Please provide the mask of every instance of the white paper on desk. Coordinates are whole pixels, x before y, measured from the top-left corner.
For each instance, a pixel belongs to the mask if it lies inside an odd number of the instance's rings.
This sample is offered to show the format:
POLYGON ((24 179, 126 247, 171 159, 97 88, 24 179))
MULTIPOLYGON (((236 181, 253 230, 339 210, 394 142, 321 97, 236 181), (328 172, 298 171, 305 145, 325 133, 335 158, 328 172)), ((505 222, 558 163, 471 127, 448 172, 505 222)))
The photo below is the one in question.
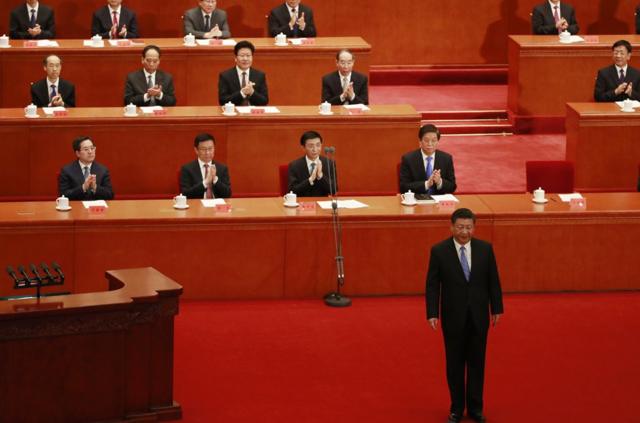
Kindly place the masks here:
POLYGON ((65 107, 61 106, 57 106, 55 107, 42 107, 42 109, 46 116, 47 115, 53 115, 55 111, 64 111, 66 110, 65 107))
POLYGON ((222 198, 217 198, 213 199, 201 199, 201 200, 203 207, 208 208, 212 208, 216 206, 217 205, 221 205, 226 204, 224 199, 222 198))
MULTIPOLYGON (((222 41, 221 45, 224 46, 236 46, 234 45, 238 42, 232 39, 226 39, 224 40, 220 40, 222 41)), ((199 45, 204 46, 208 46, 212 45, 209 39, 197 39, 196 42, 199 45)))
MULTIPOLYGON (((637 108, 640 107, 640 101, 634 100, 632 100, 632 106, 633 108, 637 108)), ((614 103, 619 106, 621 108, 623 108, 624 104, 624 102, 622 101, 618 101, 614 103)))
POLYGON ((89 207, 94 206, 101 206, 107 208, 108 208, 108 206, 105 200, 95 200, 91 201, 83 201, 82 203, 84 207, 88 209, 89 207))
POLYGON ((222 41, 222 45, 225 46, 234 46, 238 43, 233 39, 225 39, 223 40, 222 41))
POLYGON ((37 40, 37 46, 40 47, 59 47, 59 45, 57 41, 45 40, 37 40))
POLYGON ((141 106, 140 109, 141 110, 143 114, 151 114, 156 110, 163 110, 163 107, 161 106, 141 106))
POLYGON ((251 113, 251 110, 255 108, 262 109, 264 109, 264 113, 280 113, 280 111, 277 107, 273 106, 266 106, 262 107, 256 106, 239 106, 235 109, 240 113, 251 113))
POLYGON ((445 194, 441 195, 431 195, 431 198, 437 203, 441 202, 442 201, 450 201, 459 202, 459 200, 452 194, 445 194))
POLYGON ((558 194, 558 195, 562 202, 570 202, 572 198, 573 199, 581 199, 583 198, 581 194, 579 193, 571 193, 569 194, 558 194))
POLYGON ((306 38, 294 38, 287 40, 293 45, 302 45, 304 40, 306 40, 306 38))
MULTIPOLYGON (((365 208, 370 206, 356 200, 350 200, 337 200, 338 208, 354 209, 359 208, 365 208)), ((323 209, 332 209, 332 201, 331 200, 327 201, 317 201, 317 204, 323 209)))
POLYGON ((570 43, 584 42, 585 40, 580 36, 576 35, 572 35, 570 38, 570 43))
POLYGON ((349 109, 359 109, 363 111, 369 111, 370 109, 369 107, 363 104, 351 104, 347 105, 343 105, 344 108, 349 109))
POLYGON ((92 40, 83 40, 83 45, 84 47, 88 47, 101 48, 105 46, 103 40, 101 40, 99 45, 94 45, 92 40))

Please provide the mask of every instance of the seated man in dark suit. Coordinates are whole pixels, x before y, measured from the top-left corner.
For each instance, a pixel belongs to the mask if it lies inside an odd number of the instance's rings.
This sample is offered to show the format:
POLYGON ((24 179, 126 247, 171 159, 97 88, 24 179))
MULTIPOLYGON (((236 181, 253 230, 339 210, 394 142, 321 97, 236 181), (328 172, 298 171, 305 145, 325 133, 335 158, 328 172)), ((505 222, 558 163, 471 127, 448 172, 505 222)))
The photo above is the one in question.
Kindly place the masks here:
POLYGON ((104 166, 95 161, 96 148, 91 139, 87 136, 82 136, 77 138, 73 141, 72 146, 78 160, 66 165, 61 170, 58 183, 59 189, 59 194, 63 195, 71 200, 109 200, 114 197, 108 169, 104 166))
POLYGON ((439 131, 433 124, 425 124, 420 129, 418 135, 420 148, 404 155, 401 160, 400 175, 400 192, 404 193, 410 190, 417 194, 440 194, 453 193, 456 188, 456 183, 452 156, 446 152, 436 149, 441 136, 439 131))
POLYGON ((335 165, 333 161, 320 155, 322 148, 322 137, 317 131, 307 131, 301 135, 300 143, 305 152, 304 156, 289 163, 288 170, 288 191, 293 192, 300 197, 317 197, 330 195, 337 193, 337 177, 335 165), (328 178, 331 174, 331 180, 328 178))
POLYGON ((640 5, 638 5, 635 10, 635 21, 636 34, 640 34, 640 5))
POLYGON ((130 38, 139 38, 137 20, 135 12, 121 5, 122 0, 107 0, 108 4, 94 12, 92 20, 92 35, 99 35, 103 38, 107 39, 130 38))
POLYGON ((231 35, 227 19, 227 15, 224 10, 216 8, 217 0, 199 0, 198 7, 185 11, 183 18, 183 29, 184 35, 192 34, 199 39, 224 38, 229 38, 231 35))
POLYGON ((291 38, 306 37, 316 37, 316 30, 313 18, 313 13, 311 8, 305 5, 300 4, 300 0, 286 0, 286 2, 272 9, 268 18, 269 32, 272 37, 282 33, 291 38))
POLYGON ((640 71, 628 65, 631 55, 632 48, 630 43, 625 40, 619 40, 614 43, 612 48, 614 64, 599 70, 596 80, 594 92, 594 99, 598 102, 607 102, 622 101, 626 99, 640 100, 640 71))
POLYGON ((563 3, 559 4, 561 0, 548 0, 542 4, 535 6, 532 12, 532 33, 538 35, 548 35, 559 34, 560 32, 567 31, 574 35, 578 33, 579 27, 575 17, 575 13, 574 9, 571 5, 563 3))
POLYGON ((142 52, 142 61, 143 69, 129 73, 125 84, 124 101, 124 105, 133 104, 140 106, 175 106, 176 100, 172 78, 171 74, 162 71, 158 69, 160 62, 160 48, 154 45, 147 45, 142 52))
POLYGON ((207 199, 216 198, 230 198, 232 194, 229 174, 227 166, 220 162, 214 161, 215 151, 215 139, 211 134, 205 133, 201 133, 196 136, 194 142, 194 150, 197 156, 197 159, 182 166, 180 173, 180 185, 181 193, 188 198, 203 198, 207 199))
POLYGON ((234 46, 235 60, 236 66, 219 74, 218 88, 219 100, 219 104, 223 105, 230 102, 238 106, 246 106, 251 105, 260 106, 264 106, 268 104, 268 91, 266 79, 266 75, 261 71, 251 67, 255 47, 248 41, 243 40, 239 42, 234 46))
POLYGON ((332 105, 355 104, 368 104, 368 82, 366 76, 352 70, 355 62, 355 56, 347 49, 343 49, 338 52, 336 56, 336 65, 338 70, 324 76, 322 80, 322 101, 331 103, 332 105))
POLYGON ((47 77, 32 84, 31 87, 31 95, 32 103, 39 107, 75 107, 75 88, 73 84, 60 78, 62 63, 61 59, 55 55, 48 55, 43 61, 43 67, 47 74, 47 77))
POLYGON ((12 39, 48 39, 55 38, 55 21, 53 9, 43 4, 39 4, 38 0, 27 0, 26 3, 19 6, 12 10, 10 17, 9 32, 12 39))

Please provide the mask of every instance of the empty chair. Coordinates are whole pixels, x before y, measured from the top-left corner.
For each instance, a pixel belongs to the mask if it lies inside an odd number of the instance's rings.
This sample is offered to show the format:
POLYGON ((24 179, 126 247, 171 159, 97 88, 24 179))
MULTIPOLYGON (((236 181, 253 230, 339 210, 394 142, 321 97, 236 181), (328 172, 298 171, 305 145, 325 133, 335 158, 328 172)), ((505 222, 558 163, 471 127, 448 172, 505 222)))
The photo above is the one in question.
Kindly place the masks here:
POLYGON ((279 179, 280 195, 283 196, 288 192, 288 164, 283 164, 285 165, 279 165, 279 179))
POLYGON ((531 192, 540 187, 549 193, 570 193, 574 191, 574 163, 567 161, 526 161, 526 180, 527 192, 531 192))

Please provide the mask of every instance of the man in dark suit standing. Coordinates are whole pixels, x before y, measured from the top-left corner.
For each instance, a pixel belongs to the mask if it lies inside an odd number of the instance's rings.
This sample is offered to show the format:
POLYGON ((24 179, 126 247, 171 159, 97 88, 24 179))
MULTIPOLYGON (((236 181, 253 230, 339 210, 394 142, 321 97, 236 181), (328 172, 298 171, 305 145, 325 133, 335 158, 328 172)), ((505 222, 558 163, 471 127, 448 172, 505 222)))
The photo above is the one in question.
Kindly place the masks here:
POLYGON ((146 45, 142 52, 142 61, 143 69, 130 73, 127 77, 124 95, 124 105, 133 104, 137 106, 176 106, 176 100, 172 78, 171 74, 162 71, 158 69, 160 62, 160 48, 154 45, 146 45))
POLYGON ((431 328, 437 330, 439 320, 442 321, 446 358, 446 371, 451 400, 449 423, 456 423, 461 420, 465 407, 470 418, 477 422, 486 422, 483 412, 483 391, 486 345, 490 319, 494 327, 503 313, 502 295, 497 266, 491 243, 472 238, 475 226, 475 216, 471 210, 464 208, 455 210, 451 217, 451 229, 453 236, 433 246, 431 250, 426 286, 427 319, 431 328))
POLYGON ((575 17, 575 12, 572 6, 564 3, 560 4, 560 0, 548 0, 542 4, 535 6, 532 12, 532 32, 536 35, 548 35, 559 34, 560 32, 567 31, 574 35, 579 32, 579 27, 575 17))
POLYGON ((219 104, 223 105, 230 102, 238 106, 246 106, 251 105, 260 106, 264 106, 268 104, 268 91, 266 79, 266 75, 261 71, 251 67, 255 48, 251 42, 244 40, 237 43, 234 47, 235 60, 236 66, 219 74, 218 88, 219 100, 219 104))
POLYGON ((26 3, 19 6, 12 10, 10 17, 9 32, 12 39, 50 39, 55 38, 55 21, 53 9, 43 4, 39 4, 38 0, 27 0, 26 3))
POLYGON ((109 172, 107 168, 95 161, 96 152, 96 147, 89 136, 82 136, 77 138, 73 141, 72 146, 78 160, 66 165, 61 170, 58 183, 59 189, 59 194, 63 195, 71 200, 109 200, 114 197, 109 172))
POLYGON ((342 49, 336 55, 336 61, 337 71, 324 76, 322 80, 322 101, 331 103, 332 105, 353 104, 368 104, 368 82, 366 76, 352 70, 355 62, 355 56, 347 49, 342 49))
POLYGON ((184 35, 193 34, 197 39, 229 38, 231 35, 227 19, 227 15, 224 10, 216 8, 217 0, 200 0, 198 7, 185 11, 183 18, 183 29, 184 35))
POLYGON ((32 103, 39 107, 75 107, 75 88, 73 84, 60 78, 62 63, 61 59, 55 55, 48 55, 43 61, 43 66, 46 73, 47 77, 32 84, 31 87, 31 98, 32 103))
POLYGON ((197 159, 182 166, 180 173, 180 185, 181 193, 188 198, 203 198, 207 199, 218 198, 230 198, 232 194, 229 174, 227 166, 225 164, 213 160, 215 153, 215 140, 212 134, 202 133, 196 136, 194 142, 194 149, 197 159))
POLYGON ((614 64, 599 70, 597 76, 594 91, 594 99, 598 102, 607 102, 622 101, 626 99, 640 100, 640 71, 628 65, 631 56, 632 46, 627 40, 618 40, 612 46, 614 64))
POLYGON ((92 20, 92 35, 99 35, 103 38, 108 39, 128 38, 130 39, 139 37, 137 20, 135 12, 122 6, 122 0, 107 0, 108 4, 94 12, 92 20))
POLYGON ((268 20, 269 32, 272 38, 281 33, 290 38, 316 37, 316 30, 313 18, 313 13, 311 8, 305 5, 300 4, 300 0, 285 0, 287 1, 271 10, 268 20))
POLYGON ((317 131, 308 131, 303 133, 300 139, 300 143, 305 152, 304 156, 289 163, 288 170, 288 190, 293 192, 300 197, 320 197, 337 193, 337 175, 334 161, 320 155, 322 148, 322 137, 317 131))
POLYGON ((425 124, 420 129, 418 135, 420 148, 402 156, 400 170, 400 192, 404 193, 410 190, 417 194, 440 194, 453 193, 456 188, 456 182, 452 156, 444 151, 436 149, 441 136, 439 131, 433 124, 425 124))

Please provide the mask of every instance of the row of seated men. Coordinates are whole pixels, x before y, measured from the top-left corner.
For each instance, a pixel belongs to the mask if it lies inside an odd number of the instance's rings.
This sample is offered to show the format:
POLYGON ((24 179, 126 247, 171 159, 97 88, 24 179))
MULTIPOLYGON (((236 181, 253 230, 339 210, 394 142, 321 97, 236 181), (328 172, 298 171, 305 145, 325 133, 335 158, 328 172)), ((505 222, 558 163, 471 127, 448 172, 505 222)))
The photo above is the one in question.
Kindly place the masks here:
MULTIPOLYGON (((269 100, 267 81, 265 73, 252 67, 255 48, 251 42, 243 40, 234 45, 235 66, 219 74, 218 87, 218 98, 220 106, 230 101, 236 105, 248 105, 263 106, 268 104, 269 100)), ((124 104, 134 104, 138 106, 173 106, 177 104, 172 75, 159 69, 161 51, 159 47, 147 44, 142 51, 142 69, 131 73, 127 76, 124 91, 124 104)), ((344 48, 336 54, 336 71, 323 76, 321 102, 326 101, 334 105, 351 104, 368 104, 368 80, 367 76, 353 70, 356 55, 344 48)), ((47 77, 31 85, 31 102, 39 107, 53 106, 76 107, 75 86, 71 82, 61 79, 62 61, 57 55, 49 55, 42 61, 47 77)))
MULTIPOLYGON (((48 39, 55 38, 55 17, 54 10, 50 7, 40 3, 36 0, 26 0, 26 3, 14 8, 10 16, 10 37, 16 39, 48 39)), ((308 6, 300 4, 300 0, 285 0, 287 1, 271 10, 268 20, 269 33, 272 37, 282 33, 292 38, 301 37, 316 37, 316 32, 312 9, 308 6)), ((225 11, 217 8, 217 0, 199 0, 197 7, 187 10, 183 16, 183 31, 185 35, 191 34, 200 39, 223 38, 229 38, 231 34, 225 11)), ((92 34, 111 39, 140 37, 136 14, 133 10, 122 6, 122 0, 107 0, 107 5, 95 11, 92 18, 92 34)))
MULTIPOLYGON (((55 38, 55 21, 53 9, 35 0, 26 0, 26 3, 16 7, 10 14, 10 37, 20 39, 55 38)), ((316 37, 316 30, 312 10, 309 6, 300 4, 300 0, 288 0, 271 10, 268 19, 269 34, 273 36, 282 33, 290 37, 316 37)), ((183 16, 183 32, 203 39, 218 38, 229 38, 231 34, 226 12, 217 8, 217 0, 199 0, 197 7, 187 10, 183 16)), ((105 38, 139 38, 139 34, 136 13, 132 10, 122 6, 122 0, 107 0, 107 5, 94 12, 92 20, 92 35, 99 35, 105 38)), ((546 35, 566 31, 576 35, 579 31, 575 10, 571 5, 563 3, 558 0, 547 0, 533 8, 531 15, 532 33, 546 35)), ((640 33, 640 4, 636 9, 636 33, 640 33)))
MULTIPOLYGON (((399 182, 400 192, 412 191, 417 194, 436 194, 453 193, 457 187, 452 156, 437 148, 441 134, 435 125, 427 124, 420 128, 418 134, 419 148, 404 155, 401 159, 399 182)), ((96 162, 96 147, 89 136, 80 136, 71 143, 77 159, 62 168, 58 180, 59 194, 75 200, 111 199, 115 197, 108 168, 104 165, 96 162)), ((181 193, 189 198, 228 198, 232 196, 230 171, 227 165, 215 160, 215 137, 207 133, 197 134, 194 140, 195 159, 181 167, 179 180, 181 193)), ((289 163, 288 168, 288 190, 302 197, 321 197, 337 192, 337 173, 334 161, 322 155, 322 137, 317 131, 305 131, 300 138, 300 145, 304 152, 303 156, 289 163)))

